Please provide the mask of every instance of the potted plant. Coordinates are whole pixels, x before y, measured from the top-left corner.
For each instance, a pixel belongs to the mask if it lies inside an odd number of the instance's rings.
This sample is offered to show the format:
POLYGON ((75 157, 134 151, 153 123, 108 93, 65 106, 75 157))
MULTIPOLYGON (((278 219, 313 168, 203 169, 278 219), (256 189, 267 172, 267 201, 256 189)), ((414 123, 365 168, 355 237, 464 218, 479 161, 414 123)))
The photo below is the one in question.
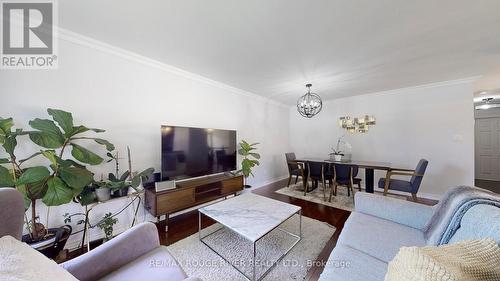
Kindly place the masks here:
POLYGON ((118 221, 118 219, 114 217, 112 213, 106 213, 102 220, 97 223, 96 225, 102 230, 103 230, 105 235, 104 242, 111 240, 113 237, 113 227, 118 221))
POLYGON ((38 222, 36 207, 37 200, 41 199, 46 206, 56 206, 68 203, 75 197, 81 194, 85 187, 93 181, 93 173, 88 170, 85 165, 97 165, 103 163, 103 158, 81 145, 83 141, 92 141, 104 146, 109 151, 114 150, 114 146, 109 142, 100 138, 90 137, 85 134, 90 132, 101 133, 105 130, 91 128, 81 125, 75 126, 71 113, 56 109, 46 110, 53 120, 36 118, 28 123, 33 130, 27 131, 20 129, 13 129, 14 123, 12 118, 0 119, 0 143, 7 154, 7 158, 0 158, 0 163, 8 167, 0 166, 0 187, 15 187, 24 195, 26 211, 31 205, 31 220, 26 222, 30 234, 22 238, 29 243, 37 242, 53 237, 57 231, 46 230, 44 225, 38 222), (16 148, 18 144, 18 137, 28 136, 31 142, 42 148, 37 152, 25 159, 19 159, 16 155, 16 148), (48 165, 27 166, 36 157, 44 157, 47 161, 48 165), (72 157, 68 158, 64 152, 70 148, 72 157))
POLYGON ((104 181, 100 181, 98 182, 94 182, 93 186, 95 187, 95 191, 96 197, 99 202, 103 202, 108 201, 111 197, 111 190, 108 184, 108 182, 104 181))
POLYGON ((343 141, 343 137, 345 136, 342 136, 338 138, 337 143, 335 148, 332 147, 332 151, 334 151, 328 155, 330 155, 330 159, 334 161, 341 161, 344 154, 340 149, 340 145, 346 143, 343 141))
POLYGON ((243 157, 241 164, 241 169, 236 172, 243 174, 244 178, 244 188, 250 188, 251 186, 247 184, 247 179, 250 175, 254 176, 252 169, 256 166, 260 165, 258 159, 260 159, 260 155, 256 151, 258 143, 254 143, 250 144, 243 139, 239 144, 240 148, 238 150, 238 154, 243 157))

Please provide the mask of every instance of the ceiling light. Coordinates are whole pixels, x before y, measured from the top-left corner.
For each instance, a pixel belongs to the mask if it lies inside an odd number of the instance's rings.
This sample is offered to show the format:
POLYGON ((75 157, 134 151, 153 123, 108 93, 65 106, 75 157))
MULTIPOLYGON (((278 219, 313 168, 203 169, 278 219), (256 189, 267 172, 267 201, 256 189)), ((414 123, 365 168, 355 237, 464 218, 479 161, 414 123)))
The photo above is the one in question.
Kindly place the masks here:
POLYGON ((310 89, 312 85, 313 84, 307 84, 306 87, 308 88, 308 92, 297 100, 297 109, 300 114, 304 117, 309 118, 311 118, 320 112, 322 108, 322 101, 319 95, 313 93, 312 94, 310 89))

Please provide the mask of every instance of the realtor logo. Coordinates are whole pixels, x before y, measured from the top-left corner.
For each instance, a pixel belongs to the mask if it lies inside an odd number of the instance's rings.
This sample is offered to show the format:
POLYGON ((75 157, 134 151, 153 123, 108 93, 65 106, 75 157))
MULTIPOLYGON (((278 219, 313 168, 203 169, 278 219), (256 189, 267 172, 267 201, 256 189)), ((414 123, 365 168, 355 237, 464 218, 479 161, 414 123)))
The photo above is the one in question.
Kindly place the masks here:
POLYGON ((54 1, 32 2, 23 2, 3 1, 1 4, 2 28, 2 45, 0 63, 1 68, 10 69, 50 69, 57 68, 57 63, 56 46, 54 38, 54 27, 56 18, 54 1))

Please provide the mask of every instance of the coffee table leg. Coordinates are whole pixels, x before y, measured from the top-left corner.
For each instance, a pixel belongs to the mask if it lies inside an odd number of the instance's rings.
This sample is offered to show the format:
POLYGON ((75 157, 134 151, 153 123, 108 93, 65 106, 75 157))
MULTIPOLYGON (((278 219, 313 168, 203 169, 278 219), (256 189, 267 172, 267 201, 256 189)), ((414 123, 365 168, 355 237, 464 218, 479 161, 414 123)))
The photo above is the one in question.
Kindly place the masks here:
POLYGON ((199 216, 198 225, 198 231, 199 229, 198 233, 199 238, 200 242, 202 238, 201 237, 201 212, 198 212, 199 216))
POLYGON ((253 242, 253 278, 252 280, 256 281, 256 242, 253 242))
POLYGON ((301 240, 302 238, 302 219, 301 210, 299 210, 299 236, 301 240))

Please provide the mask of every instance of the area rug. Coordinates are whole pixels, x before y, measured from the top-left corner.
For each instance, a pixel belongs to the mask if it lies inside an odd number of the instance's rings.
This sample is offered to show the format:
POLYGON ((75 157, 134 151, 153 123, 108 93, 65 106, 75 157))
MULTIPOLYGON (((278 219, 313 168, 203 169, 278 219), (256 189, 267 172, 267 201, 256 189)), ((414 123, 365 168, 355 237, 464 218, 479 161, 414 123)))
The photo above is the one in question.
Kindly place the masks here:
MULTIPOLYGON (((286 280, 304 280, 308 270, 336 229, 329 224, 302 216, 302 239, 270 272, 263 280, 271 281, 286 280)), ((247 280, 240 273, 200 241, 197 233, 167 247, 179 264, 190 277, 198 277, 206 281, 219 281, 223 280, 240 281, 247 280)), ((252 273, 252 244, 233 232, 224 229, 208 237, 207 243, 244 272, 249 277, 252 273)), ((295 238, 276 228, 257 242, 257 276, 261 275, 273 262, 293 244, 295 238)), ((299 217, 295 215, 279 227, 282 229, 294 233, 298 233, 299 217)), ((202 234, 205 235, 214 230, 222 227, 218 223, 202 230, 202 234)))
MULTIPOLYGON (((325 201, 323 193, 323 187, 320 183, 319 187, 310 192, 305 196, 304 195, 303 187, 302 182, 295 184, 289 186, 291 187, 284 187, 280 189, 275 191, 277 193, 300 199, 345 210, 350 211, 354 211, 354 198, 353 194, 348 195, 347 191, 347 187, 339 186, 337 190, 337 196, 332 196, 332 202, 325 201)), ((406 196, 393 194, 388 194, 389 197, 392 197, 406 200, 406 196)), ((328 200, 330 191, 329 187, 326 191, 326 199, 328 200)), ((353 192, 359 192, 356 186, 353 192)))

